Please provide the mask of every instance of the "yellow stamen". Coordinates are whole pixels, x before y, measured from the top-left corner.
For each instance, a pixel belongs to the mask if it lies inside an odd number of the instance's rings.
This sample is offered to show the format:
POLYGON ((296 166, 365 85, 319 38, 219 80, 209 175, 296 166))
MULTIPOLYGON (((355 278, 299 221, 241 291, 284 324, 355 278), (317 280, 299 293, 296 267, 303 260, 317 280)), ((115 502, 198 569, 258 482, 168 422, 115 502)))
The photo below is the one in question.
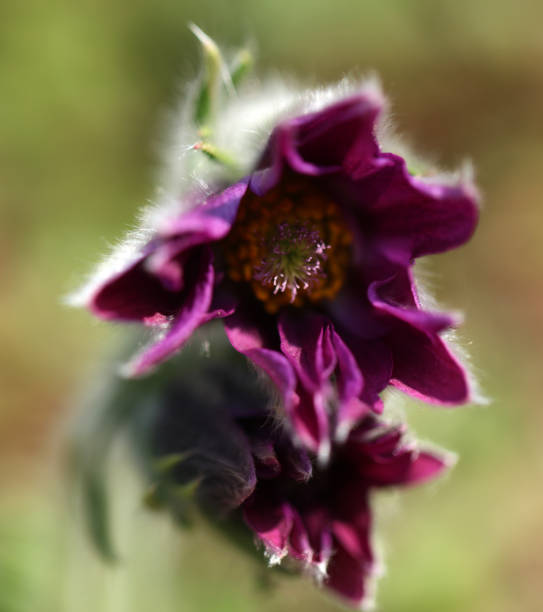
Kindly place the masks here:
POLYGON ((261 197, 249 192, 242 198, 237 218, 230 233, 223 243, 227 273, 234 282, 244 281, 249 283, 256 298, 264 303, 266 310, 272 314, 285 305, 303 306, 307 301, 314 303, 324 299, 333 299, 343 285, 349 260, 352 235, 343 219, 338 205, 315 188, 311 182, 301 177, 288 177, 285 181, 261 197))

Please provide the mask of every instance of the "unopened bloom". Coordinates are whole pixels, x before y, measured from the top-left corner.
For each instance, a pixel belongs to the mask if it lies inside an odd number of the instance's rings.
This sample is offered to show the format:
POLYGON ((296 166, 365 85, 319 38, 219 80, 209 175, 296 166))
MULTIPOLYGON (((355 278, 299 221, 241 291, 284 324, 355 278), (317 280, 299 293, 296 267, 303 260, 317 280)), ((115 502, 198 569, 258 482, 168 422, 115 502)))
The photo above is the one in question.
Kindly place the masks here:
POLYGON ((474 230, 478 215, 474 187, 468 182, 450 184, 411 175, 403 158, 379 148, 374 128, 384 101, 375 91, 360 90, 327 106, 279 122, 273 130, 256 166, 247 176, 201 200, 189 194, 191 209, 163 220, 130 263, 101 282, 88 299, 88 307, 102 319, 139 322, 160 328, 160 338, 130 363, 130 374, 141 375, 179 349, 198 327, 215 318, 223 318, 230 344, 268 374, 279 390, 292 427, 307 448, 327 457, 334 437, 345 438, 350 429, 367 410, 381 411, 380 392, 389 384, 426 401, 450 405, 467 402, 471 394, 464 369, 439 335, 455 323, 454 316, 422 309, 411 269, 419 256, 446 251, 467 242, 474 230))
POLYGON ((303 472, 292 468, 293 463, 290 457, 281 460, 280 446, 276 455, 269 449, 267 455, 268 464, 275 458, 275 473, 257 470, 258 479, 254 492, 243 504, 245 521, 264 545, 271 560, 279 560, 286 556, 296 560, 327 587, 352 604, 359 605, 371 599, 371 582, 380 566, 373 550, 372 515, 369 496, 373 490, 385 487, 416 484, 436 477, 446 466, 445 460, 434 453, 422 452, 404 441, 405 428, 385 424, 374 416, 369 415, 352 430, 344 444, 334 446, 327 466, 316 465, 307 482, 302 482, 303 472))
POLYGON ((369 601, 380 564, 373 549, 372 493, 382 488, 415 484, 437 477, 447 465, 446 456, 422 450, 406 438, 406 427, 387 423, 369 412, 352 428, 345 442, 332 444, 328 463, 324 465, 310 452, 294 443, 288 431, 279 423, 250 375, 230 360, 222 362, 193 357, 193 366, 201 370, 198 382, 187 373, 163 386, 155 400, 147 403, 153 410, 153 417, 146 420, 153 442, 154 465, 167 464, 171 466, 165 476, 165 499, 174 514, 181 500, 175 494, 177 487, 196 483, 196 498, 209 517, 227 532, 234 528, 237 534, 242 520, 264 549, 271 565, 290 561, 291 568, 304 571, 339 596, 356 606, 369 601))

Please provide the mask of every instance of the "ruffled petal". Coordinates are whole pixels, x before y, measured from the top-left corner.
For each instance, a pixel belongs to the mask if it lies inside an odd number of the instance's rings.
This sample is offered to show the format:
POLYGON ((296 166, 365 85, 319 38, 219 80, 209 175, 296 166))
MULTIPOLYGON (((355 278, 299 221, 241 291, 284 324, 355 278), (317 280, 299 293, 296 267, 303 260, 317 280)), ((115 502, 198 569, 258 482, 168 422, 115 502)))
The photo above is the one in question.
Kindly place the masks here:
POLYGON ((212 299, 214 279, 213 254, 210 249, 204 248, 199 259, 199 269, 192 287, 186 289, 185 298, 178 313, 173 320, 169 328, 161 339, 146 349, 126 366, 126 374, 130 376, 137 376, 143 374, 181 348, 184 343, 189 339, 192 334, 205 320, 205 316, 209 309, 212 299))
POLYGON ((170 238, 176 236, 190 236, 192 240, 199 244, 219 240, 226 236, 235 220, 240 202, 247 189, 249 178, 244 179, 228 187, 217 194, 210 196, 205 202, 174 218, 166 218, 159 228, 159 235, 165 238, 170 238))
POLYGON ((390 383, 403 391, 420 399, 433 403, 447 405, 458 405, 470 401, 470 390, 466 371, 444 342, 439 336, 424 333, 409 325, 399 327, 387 339, 392 351, 393 359, 393 370, 390 383))
POLYGON ((310 544, 308 535, 301 517, 296 509, 292 507, 292 524, 289 536, 288 549, 289 554, 294 558, 305 563, 311 563, 313 559, 313 551, 310 544))
MULTIPOLYGON (((333 546, 333 538, 331 528, 331 520, 330 513, 327 507, 323 505, 307 509, 301 512, 302 519, 309 539, 310 545, 313 551, 313 561, 316 570, 320 570, 324 574, 332 552, 333 546)), ((326 500, 321 500, 324 505, 326 500)))
POLYGON ((281 143, 283 155, 293 169, 303 174, 318 175, 341 170, 354 178, 360 178, 375 170, 376 157, 378 153, 378 147, 374 135, 374 126, 376 118, 383 106, 383 100, 374 95, 359 94, 331 105, 320 111, 285 122, 278 130, 283 130, 291 135, 290 139, 281 143))
POLYGON ((287 120, 276 127, 271 137, 258 169, 251 178, 251 188, 260 195, 277 184, 286 165, 294 171, 304 175, 317 176, 340 172, 355 179, 364 177, 391 163, 389 159, 380 155, 374 134, 375 121, 383 106, 384 102, 381 96, 373 92, 361 92, 318 111, 287 120))
POLYGON ((254 317, 245 311, 238 309, 235 313, 225 319, 225 331, 230 342, 235 349, 244 355, 267 374, 278 390, 288 411, 299 402, 296 392, 296 377, 293 369, 286 358, 280 352, 266 347, 274 345, 269 338, 269 330, 254 317))
POLYGON ((279 561, 288 553, 288 545, 293 523, 293 512, 289 504, 285 502, 278 502, 273 495, 269 495, 264 487, 261 487, 243 504, 243 515, 246 522, 264 544, 273 561, 279 561))
POLYGON ((367 583, 372 573, 366 567, 353 557, 341 546, 337 546, 327 568, 327 576, 324 582, 326 586, 352 605, 358 607, 362 606, 367 596, 367 583))
POLYGON ((456 185, 448 185, 410 175, 402 158, 389 154, 389 159, 394 160, 395 176, 372 209, 374 230, 384 241, 389 241, 389 254, 391 258, 403 259, 407 248, 411 259, 427 254, 438 253, 455 248, 465 243, 474 232, 478 219, 477 194, 472 184, 460 182, 456 185))
POLYGON ((338 395, 338 404, 336 418, 336 429, 335 436, 338 441, 344 441, 353 425, 369 412, 370 407, 359 399, 364 385, 363 377, 352 353, 331 325, 330 332, 337 359, 336 380, 338 395))
POLYGON ((142 255, 136 262, 116 276, 109 278, 105 283, 101 285, 88 302, 88 306, 92 313, 105 320, 131 321, 141 321, 145 319, 154 317, 157 313, 164 316, 169 316, 175 313, 179 306, 180 294, 173 292, 166 287, 161 279, 148 273, 144 264, 146 258, 142 255))
POLYGON ((382 340, 366 340, 352 336, 343 336, 348 338, 348 345, 362 374, 364 382, 361 393, 359 397, 364 403, 368 405, 376 412, 382 412, 382 401, 379 397, 379 393, 385 389, 389 383, 393 372, 393 359, 390 347, 382 340))
POLYGON ((359 465, 361 473, 369 486, 381 487, 414 484, 428 480, 438 475, 446 466, 445 461, 436 455, 425 453, 419 453, 414 449, 400 449, 396 454, 392 455, 368 458, 359 465))
POLYGON ((294 427, 301 440, 312 450, 318 453, 322 460, 327 458, 330 447, 330 429, 327 404, 332 392, 332 388, 329 379, 336 366, 337 360, 332 341, 329 323, 323 316, 312 313, 302 315, 288 311, 280 314, 278 327, 282 351, 295 371, 301 384, 298 390, 300 402, 291 415, 294 427))
POLYGON ((421 483, 434 478, 439 475, 451 465, 445 458, 429 452, 419 452, 411 462, 408 470, 404 475, 403 484, 410 484, 421 483))
POLYGON ((310 312, 302 315, 286 310, 279 315, 278 328, 281 344, 281 350, 295 370, 303 386, 309 391, 314 392, 319 391, 328 380, 336 365, 336 357, 330 334, 328 321, 323 316, 310 312))
POLYGON ((316 453, 321 461, 327 461, 331 446, 330 437, 330 426, 327 408, 327 398, 319 391, 312 393, 307 392, 303 387, 299 387, 298 392, 299 402, 289 410, 287 408, 287 415, 297 438, 310 450, 316 453))
POLYGON ((449 313, 423 311, 414 304, 410 293, 402 301, 398 300, 395 287, 397 283, 396 278, 380 281, 376 281, 370 284, 368 291, 368 298, 378 316, 388 316, 408 324, 422 331, 433 333, 437 333, 456 325, 459 321, 459 317, 449 313))

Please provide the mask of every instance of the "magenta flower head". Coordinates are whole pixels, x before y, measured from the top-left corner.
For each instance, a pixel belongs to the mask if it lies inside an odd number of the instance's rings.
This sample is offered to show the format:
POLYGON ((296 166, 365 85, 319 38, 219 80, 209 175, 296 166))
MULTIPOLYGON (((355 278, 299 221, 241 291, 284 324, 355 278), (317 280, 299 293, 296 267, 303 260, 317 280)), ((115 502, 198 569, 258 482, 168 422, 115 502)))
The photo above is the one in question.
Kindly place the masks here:
MULTIPOLYGON (((247 161, 247 134, 264 132, 268 138, 230 184, 218 173, 191 183, 166 211, 147 226, 127 261, 107 267, 85 293, 84 302, 96 316, 108 320, 141 323, 159 330, 156 339, 127 366, 129 375, 142 375, 180 349, 198 327, 222 317, 230 344, 268 375, 277 388, 293 431, 307 448, 326 458, 334 439, 345 439, 354 423, 369 410, 381 411, 380 392, 390 384, 425 401, 447 405, 463 404, 471 398, 466 372, 440 335, 456 323, 452 315, 423 309, 413 275, 413 262, 420 256, 447 251, 465 243, 475 230, 478 214, 475 189, 469 179, 447 180, 412 175, 404 159, 380 145, 378 135, 386 101, 374 83, 350 86, 345 84, 323 92, 287 93, 280 103, 249 96, 238 133, 224 139, 247 161), (260 125, 251 110, 257 108, 264 116, 260 125), (237 135, 245 145, 234 144, 237 135)), ((202 155, 202 150, 220 161, 220 155, 197 137, 186 155, 202 155)), ((227 124, 232 113, 225 111, 221 120, 227 124)))
POLYGON ((274 459, 275 474, 263 470, 252 495, 243 504, 244 520, 264 545, 271 562, 278 562, 285 557, 295 560, 319 581, 349 603, 356 606, 367 604, 372 600, 372 581, 377 575, 380 567, 372 546, 372 515, 370 505, 370 495, 373 490, 385 487, 409 485, 432 479, 446 467, 445 459, 433 453, 418 451, 415 446, 403 440, 404 428, 388 425, 373 416, 366 416, 350 433, 344 444, 333 446, 329 462, 325 467, 317 465, 311 475, 305 474, 289 456, 282 462, 268 449, 267 462, 272 464, 271 455, 274 459))
POLYGON ((144 436, 137 436, 136 454, 151 457, 150 488, 160 495, 161 502, 174 516, 182 519, 187 510, 186 490, 191 492, 197 506, 214 525, 254 555, 256 543, 264 552, 269 564, 288 571, 305 573, 351 605, 358 607, 371 603, 374 583, 379 574, 381 563, 373 548, 374 532, 372 524, 374 494, 384 488, 409 486, 430 480, 441 474, 451 462, 445 454, 421 450, 407 436, 405 426, 390 423, 369 412, 352 428, 346 440, 332 445, 326 466, 315 455, 293 441, 289 431, 278 419, 262 386, 240 358, 226 350, 203 356, 194 342, 178 362, 185 375, 161 380, 152 394, 136 393, 130 410, 137 413, 141 404, 148 416, 140 421, 144 436), (142 452, 144 438, 150 439, 150 453, 142 452))
MULTIPOLYGON (((154 491, 161 491, 163 504, 176 516, 183 512, 186 499, 181 492, 192 489, 198 507, 227 535, 236 534, 249 552, 254 553, 254 539, 263 549, 270 565, 307 574, 350 604, 358 607, 370 603, 373 595, 373 584, 381 566, 373 547, 372 494, 383 488, 406 486, 428 481, 441 474, 450 462, 444 454, 421 450, 407 437, 405 426, 388 423, 370 412, 352 428, 346 440, 332 445, 328 462, 324 466, 314 454, 295 444, 288 430, 277 419, 259 382, 233 354, 198 356, 193 343, 192 355, 185 357, 184 373, 159 386, 152 399, 141 394, 132 410, 142 403, 151 416, 143 420, 145 434, 152 439, 152 460, 151 481, 154 491)), ((141 436, 136 451, 141 454, 141 436)))

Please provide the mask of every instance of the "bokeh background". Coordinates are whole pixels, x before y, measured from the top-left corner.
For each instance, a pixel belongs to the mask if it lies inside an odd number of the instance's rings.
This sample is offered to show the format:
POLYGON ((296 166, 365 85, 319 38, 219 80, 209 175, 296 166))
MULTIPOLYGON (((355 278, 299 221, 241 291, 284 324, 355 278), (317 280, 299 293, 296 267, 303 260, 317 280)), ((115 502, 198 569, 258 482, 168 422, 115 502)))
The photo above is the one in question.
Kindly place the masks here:
POLYGON ((185 24, 193 20, 219 41, 233 45, 256 40, 260 72, 275 68, 313 82, 332 81, 351 71, 377 70, 392 101, 396 123, 419 151, 429 153, 446 168, 471 158, 486 202, 474 241, 457 252, 434 257, 429 265, 434 289, 444 305, 463 309, 468 320, 461 331, 491 405, 446 410, 405 402, 406 416, 421 438, 433 440, 461 455, 456 469, 443 483, 380 499, 380 540, 386 553, 387 573, 380 585, 378 609, 387 612, 537 612, 543 609, 543 428, 541 355, 543 350, 543 216, 542 201, 543 3, 532 0, 482 2, 414 0, 361 1, 277 0, 154 0, 73 2, 30 0, 0 5, 0 263, 1 285, 0 316, 0 612, 175 611, 336 610, 340 607, 306 583, 290 579, 264 580, 247 559, 201 527, 191 532, 177 533, 166 516, 149 516, 138 503, 138 484, 125 474, 116 482, 117 530, 124 558, 116 568, 103 566, 86 545, 69 491, 63 486, 63 447, 78 394, 118 332, 60 304, 60 297, 74 287, 106 248, 131 225, 136 211, 153 194, 157 164, 157 135, 164 113, 176 103, 179 83, 196 75, 200 50, 185 24))

